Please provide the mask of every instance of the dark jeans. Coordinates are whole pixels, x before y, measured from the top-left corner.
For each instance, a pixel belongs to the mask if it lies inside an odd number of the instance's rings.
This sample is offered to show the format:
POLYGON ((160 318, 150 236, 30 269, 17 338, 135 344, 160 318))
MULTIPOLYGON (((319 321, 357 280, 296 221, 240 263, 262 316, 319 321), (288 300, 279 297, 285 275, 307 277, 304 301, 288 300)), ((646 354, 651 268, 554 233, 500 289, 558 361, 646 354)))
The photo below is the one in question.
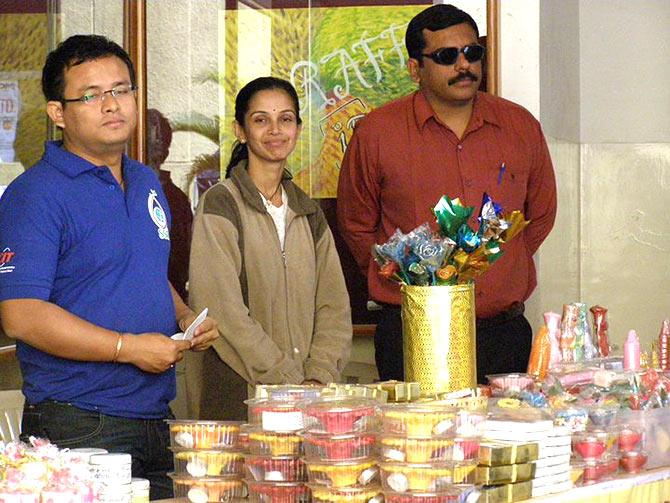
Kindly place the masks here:
POLYGON ((70 404, 52 401, 46 401, 35 405, 26 404, 23 411, 21 440, 27 441, 29 436, 47 438, 60 448, 96 447, 106 449, 110 452, 122 452, 132 454, 132 476, 149 479, 150 483, 150 499, 173 498, 173 483, 166 473, 173 470, 173 457, 169 448, 169 428, 163 419, 134 419, 110 416, 94 411, 82 410, 70 404))
MULTIPOLYGON (((532 338, 532 330, 526 318, 519 312, 510 317, 502 316, 491 319, 477 320, 476 333, 477 383, 487 384, 486 375, 500 373, 525 372, 530 354, 532 338)), ((375 332, 375 358, 380 380, 404 380, 402 332, 400 306, 384 305, 375 332)))

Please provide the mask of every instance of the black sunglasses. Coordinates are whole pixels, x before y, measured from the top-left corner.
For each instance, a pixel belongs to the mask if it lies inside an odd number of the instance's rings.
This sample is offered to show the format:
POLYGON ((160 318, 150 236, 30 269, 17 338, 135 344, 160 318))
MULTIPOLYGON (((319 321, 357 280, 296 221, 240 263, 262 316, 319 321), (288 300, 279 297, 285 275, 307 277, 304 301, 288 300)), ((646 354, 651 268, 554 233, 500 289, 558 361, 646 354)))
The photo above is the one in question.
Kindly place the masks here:
POLYGON ((440 48, 428 54, 422 54, 422 56, 428 57, 433 60, 436 64, 445 65, 451 65, 456 63, 459 53, 462 53, 468 62, 473 63, 481 60, 485 53, 485 47, 478 44, 470 44, 461 48, 453 47, 448 47, 440 48))

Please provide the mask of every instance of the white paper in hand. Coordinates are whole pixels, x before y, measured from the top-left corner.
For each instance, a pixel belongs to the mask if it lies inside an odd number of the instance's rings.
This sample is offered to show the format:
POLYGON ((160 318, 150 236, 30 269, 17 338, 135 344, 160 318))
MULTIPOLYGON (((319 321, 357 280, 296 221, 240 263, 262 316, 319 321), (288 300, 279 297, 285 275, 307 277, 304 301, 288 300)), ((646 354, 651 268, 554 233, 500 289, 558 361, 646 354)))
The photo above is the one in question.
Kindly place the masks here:
POLYGON ((188 327, 184 333, 180 332, 173 335, 170 339, 177 340, 189 340, 193 339, 196 329, 203 323, 207 316, 208 312, 208 308, 205 308, 188 327))

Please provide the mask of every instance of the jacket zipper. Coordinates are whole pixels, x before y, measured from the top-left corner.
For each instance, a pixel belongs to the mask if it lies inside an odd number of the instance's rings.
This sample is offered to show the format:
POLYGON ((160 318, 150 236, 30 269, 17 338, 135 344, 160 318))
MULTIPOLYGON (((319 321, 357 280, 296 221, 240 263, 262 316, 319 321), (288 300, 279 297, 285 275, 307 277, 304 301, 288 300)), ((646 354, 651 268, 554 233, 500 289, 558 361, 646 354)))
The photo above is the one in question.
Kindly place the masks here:
MULTIPOLYGON (((285 304, 286 333, 288 337, 288 349, 293 354, 291 358, 295 357, 295 347, 291 331, 289 312, 289 301, 288 278, 288 268, 287 257, 285 249, 290 226, 293 222, 294 218, 286 222, 284 236, 284 249, 282 248, 277 231, 277 228, 273 218, 268 214, 269 217, 275 229, 275 239, 280 249, 283 263, 285 304)), ((302 361, 302 356, 299 360, 302 361)))

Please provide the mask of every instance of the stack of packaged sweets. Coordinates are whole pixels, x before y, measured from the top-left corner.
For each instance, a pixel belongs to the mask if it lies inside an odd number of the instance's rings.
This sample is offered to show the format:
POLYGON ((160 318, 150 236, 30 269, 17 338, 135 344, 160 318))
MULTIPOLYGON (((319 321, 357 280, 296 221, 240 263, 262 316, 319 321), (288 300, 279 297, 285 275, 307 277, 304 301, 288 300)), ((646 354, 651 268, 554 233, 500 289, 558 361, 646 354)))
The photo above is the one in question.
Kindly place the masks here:
POLYGON ((307 473, 303 458, 303 443, 301 435, 305 427, 301 404, 320 395, 321 388, 306 386, 290 386, 266 386, 257 391, 257 397, 247 401, 250 423, 247 428, 248 442, 248 452, 245 456, 245 471, 250 500, 260 502, 291 503, 306 503, 312 500, 307 484, 307 473))
POLYGON ((552 429, 537 441, 538 447, 538 459, 534 462, 535 472, 532 481, 532 496, 537 497, 557 493, 571 489, 573 485, 571 474, 571 431, 567 427, 554 425, 552 429))
POLYGON ((364 503, 381 501, 376 452, 376 433, 378 429, 378 417, 379 401, 370 398, 342 396, 326 396, 316 400, 304 403, 302 407, 306 430, 302 434, 304 442, 304 456, 313 502, 345 502, 364 503))
POLYGON ((532 490, 532 480, 538 455, 538 444, 534 442, 515 442, 491 440, 483 440, 480 445, 476 481, 480 486, 481 495, 479 501, 488 503, 507 502, 516 501, 530 498, 532 490))
POLYGON ((170 430, 171 449, 173 453, 175 472, 168 475, 172 478, 175 498, 186 498, 193 503, 205 503, 209 501, 220 501, 247 496, 247 489, 243 480, 244 458, 239 440, 241 422, 227 421, 167 420, 170 430))
POLYGON ((485 413, 458 409, 452 406, 435 401, 403 404, 388 404, 381 407, 381 429, 378 441, 380 456, 380 472, 385 501, 392 503, 434 503, 464 501, 474 490, 474 477, 481 434, 480 429, 485 418, 485 413))
MULTIPOLYGON (((541 414, 534 414, 534 409, 528 409, 533 415, 526 415, 524 410, 507 409, 500 406, 500 402, 509 400, 505 398, 498 401, 498 407, 486 421, 483 434, 486 441, 481 444, 476 480, 482 491, 482 497, 480 501, 490 503, 501 501, 506 502, 523 500, 531 497, 537 461, 541 458, 539 441, 550 435, 553 429, 553 420, 541 414)), ((568 437, 568 461, 569 459, 569 435, 568 437)), ((568 464, 565 471, 569 470, 568 464)))

